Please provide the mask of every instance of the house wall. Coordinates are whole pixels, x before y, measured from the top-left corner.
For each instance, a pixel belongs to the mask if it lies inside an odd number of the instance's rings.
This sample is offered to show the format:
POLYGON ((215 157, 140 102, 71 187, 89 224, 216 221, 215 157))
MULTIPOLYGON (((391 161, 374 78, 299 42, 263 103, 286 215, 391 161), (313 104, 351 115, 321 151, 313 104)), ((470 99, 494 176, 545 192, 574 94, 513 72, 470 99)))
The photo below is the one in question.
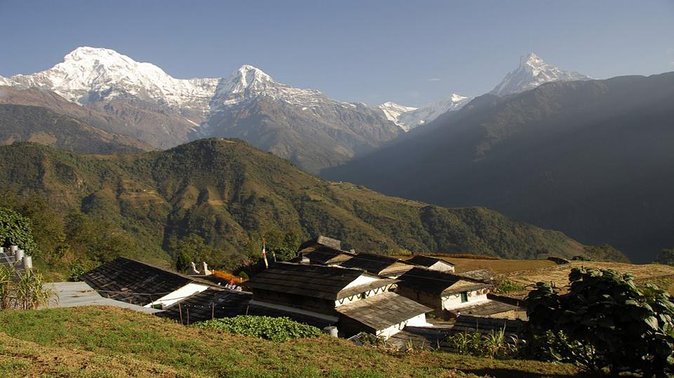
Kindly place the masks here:
POLYGON ((479 290, 475 291, 468 292, 468 302, 461 302, 461 293, 452 294, 442 297, 442 308, 448 310, 452 310, 460 308, 474 305, 479 303, 488 301, 487 294, 486 290, 479 290))
POLYGON ((405 321, 392 326, 382 330, 377 331, 376 335, 387 339, 392 336, 401 331, 407 326, 426 327, 430 325, 426 320, 425 314, 420 314, 405 321))
POLYGON ((348 289, 354 287, 371 283, 380 279, 381 278, 375 277, 373 277, 363 274, 357 278, 344 287, 342 290, 348 289))
POLYGON ((166 307, 178 302, 190 296, 203 291, 207 289, 209 286, 199 284, 189 283, 181 288, 162 297, 156 300, 151 303, 144 306, 150 308, 156 305, 161 305, 162 307, 166 307))
POLYGON ((417 302, 425 305, 434 309, 438 315, 442 310, 442 299, 439 295, 426 292, 402 286, 399 285, 396 290, 397 294, 404 296, 417 302))
POLYGON ((355 294, 351 296, 339 299, 335 301, 335 307, 337 307, 360 300, 368 298, 372 296, 384 293, 388 291, 392 285, 387 285, 382 287, 373 289, 362 293, 355 294))

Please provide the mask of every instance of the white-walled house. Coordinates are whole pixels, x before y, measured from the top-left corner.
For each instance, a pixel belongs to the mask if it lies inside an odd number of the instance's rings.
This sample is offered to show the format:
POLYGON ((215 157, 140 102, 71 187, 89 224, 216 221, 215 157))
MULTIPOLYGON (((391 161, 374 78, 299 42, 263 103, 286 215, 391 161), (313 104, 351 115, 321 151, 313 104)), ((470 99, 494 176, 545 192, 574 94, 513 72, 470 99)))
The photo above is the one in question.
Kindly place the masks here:
POLYGON ((396 280, 381 278, 361 270, 329 266, 286 263, 278 263, 255 275, 245 284, 253 293, 253 298, 250 304, 253 313, 264 313, 265 309, 275 314, 283 315, 317 325, 337 325, 342 336, 350 336, 363 331, 387 338, 398 332, 408 325, 426 325, 425 313, 433 310, 430 308, 393 292, 396 280))
POLYGON ((445 311, 458 311, 462 308, 473 306, 477 304, 488 302, 487 295, 491 289, 491 285, 480 281, 443 272, 423 268, 415 267, 399 277, 396 293, 433 308, 439 316, 445 311))

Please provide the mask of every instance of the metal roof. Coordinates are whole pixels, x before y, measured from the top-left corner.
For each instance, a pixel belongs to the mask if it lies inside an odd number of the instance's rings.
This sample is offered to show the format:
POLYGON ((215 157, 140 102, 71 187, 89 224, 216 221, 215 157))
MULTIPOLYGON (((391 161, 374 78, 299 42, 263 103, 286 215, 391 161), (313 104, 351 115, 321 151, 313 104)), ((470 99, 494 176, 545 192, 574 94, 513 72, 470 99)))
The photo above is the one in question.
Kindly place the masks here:
POLYGON ((82 275, 81 279, 105 297, 139 305, 146 305, 194 281, 190 277, 131 259, 121 257, 102 265, 82 275))
POLYGON ((184 324, 190 324, 196 322, 218 318, 231 317, 245 313, 246 306, 252 297, 252 293, 243 291, 237 291, 224 289, 208 288, 207 290, 193 295, 171 306, 157 315, 180 321, 184 324))
POLYGON ((53 295, 49 302, 42 308, 56 308, 86 306, 108 306, 125 308, 144 313, 155 313, 161 310, 144 307, 103 297, 94 290, 94 289, 84 282, 52 282, 43 284, 43 288, 52 291, 53 295))

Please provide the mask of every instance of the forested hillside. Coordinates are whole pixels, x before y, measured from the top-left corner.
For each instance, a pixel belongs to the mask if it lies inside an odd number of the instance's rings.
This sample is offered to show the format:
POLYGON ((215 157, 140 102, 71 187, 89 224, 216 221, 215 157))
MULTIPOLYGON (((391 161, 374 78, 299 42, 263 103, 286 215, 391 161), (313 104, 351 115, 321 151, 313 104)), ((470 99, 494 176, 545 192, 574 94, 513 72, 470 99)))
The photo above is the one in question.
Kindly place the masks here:
POLYGON ((0 147, 0 186, 6 190, 1 205, 17 208, 42 223, 36 229, 53 229, 50 237, 41 236, 43 253, 52 262, 75 261, 80 258, 103 262, 120 254, 172 264, 177 253, 188 252, 195 259, 205 259, 213 264, 231 266, 259 256, 262 237, 266 238, 268 248, 294 248, 301 240, 320 233, 339 238, 357 250, 384 254, 414 251, 470 252, 507 257, 528 258, 550 254, 568 257, 585 253, 582 245, 560 233, 513 221, 493 211, 482 208, 449 209, 382 195, 352 184, 328 182, 301 171, 288 162, 236 140, 210 139, 186 144, 167 151, 116 155, 78 155, 39 145, 26 143, 0 147))

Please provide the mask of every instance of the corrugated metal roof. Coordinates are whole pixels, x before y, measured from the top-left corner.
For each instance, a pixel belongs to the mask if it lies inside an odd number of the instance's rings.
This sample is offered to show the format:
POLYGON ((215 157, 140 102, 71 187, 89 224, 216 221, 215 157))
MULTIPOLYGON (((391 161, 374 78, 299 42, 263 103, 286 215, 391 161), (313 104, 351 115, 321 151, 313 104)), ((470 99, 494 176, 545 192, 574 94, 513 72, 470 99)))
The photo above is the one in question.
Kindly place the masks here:
POLYGON ((56 308, 86 306, 109 306, 125 308, 144 313, 155 313, 161 310, 144 307, 103 297, 94 290, 94 289, 84 282, 54 282, 50 283, 46 283, 42 286, 47 290, 51 290, 54 294, 51 299, 43 308, 56 308))
POLYGON ((194 281, 190 277, 131 259, 120 257, 112 261, 102 265, 82 275, 82 280, 99 292, 102 296, 139 305, 146 305, 194 281))

